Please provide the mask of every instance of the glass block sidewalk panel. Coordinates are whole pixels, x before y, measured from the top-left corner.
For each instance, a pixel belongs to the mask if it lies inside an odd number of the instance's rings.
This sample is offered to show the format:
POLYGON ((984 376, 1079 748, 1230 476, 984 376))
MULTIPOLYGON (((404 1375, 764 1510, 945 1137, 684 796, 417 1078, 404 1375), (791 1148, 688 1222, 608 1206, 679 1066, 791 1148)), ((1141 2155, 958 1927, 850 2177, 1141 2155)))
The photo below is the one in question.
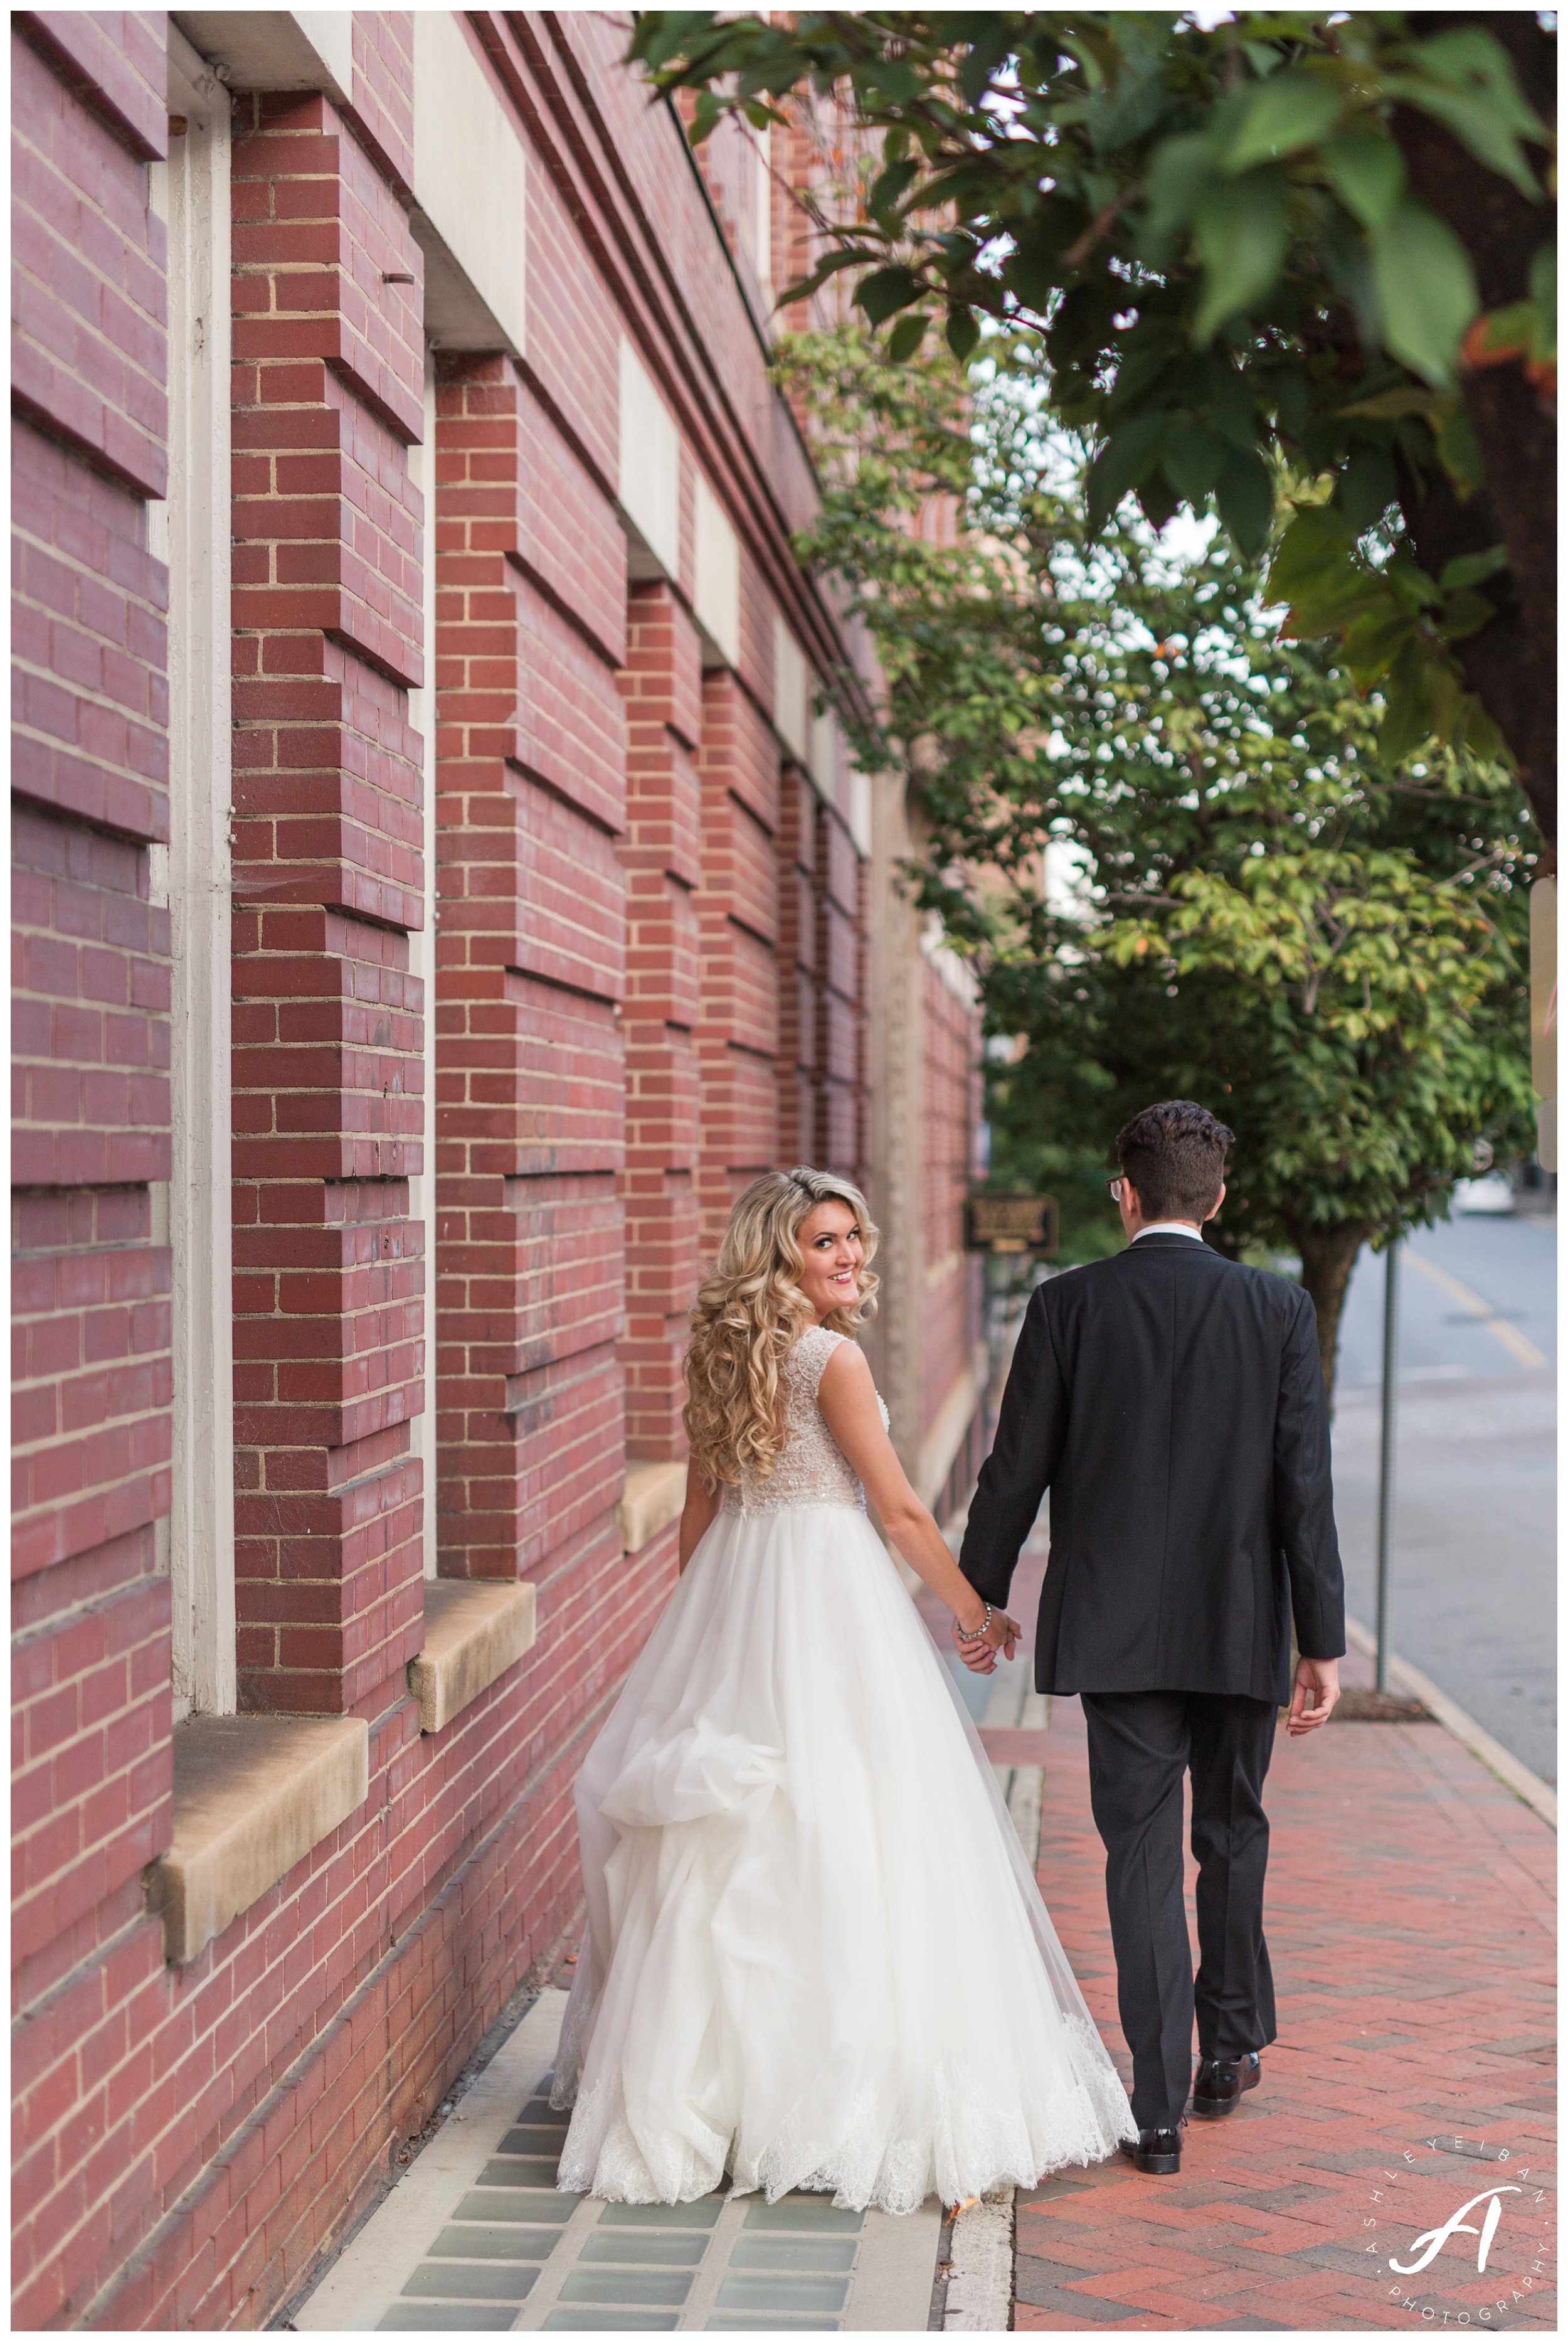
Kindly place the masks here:
POLYGON ((564 1995, 546 1995, 465 2095, 456 2110, 295 2316, 297 2330, 613 2332, 914 2331, 925 2327, 942 2220, 934 2201, 906 2219, 836 2207, 824 2195, 727 2197, 722 2189, 692 2203, 638 2206, 565 2194, 554 2185, 569 2117, 548 2107, 549 2066, 564 1995))

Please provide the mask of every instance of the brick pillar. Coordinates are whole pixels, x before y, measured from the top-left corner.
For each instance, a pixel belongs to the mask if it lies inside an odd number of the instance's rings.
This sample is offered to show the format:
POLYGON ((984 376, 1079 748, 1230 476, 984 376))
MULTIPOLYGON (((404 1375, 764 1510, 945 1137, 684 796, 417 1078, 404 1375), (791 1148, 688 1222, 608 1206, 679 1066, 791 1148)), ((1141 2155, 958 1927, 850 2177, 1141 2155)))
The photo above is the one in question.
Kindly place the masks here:
POLYGON ((240 1706, 255 1709, 374 1712, 422 1640, 420 1466, 411 1454, 410 1422, 424 1403, 421 1230, 408 1216, 408 1176, 419 1168, 422 996, 409 975, 408 931, 423 918, 419 742, 408 728, 406 690, 420 682, 421 509, 405 452, 424 429, 419 254, 394 192, 321 95, 236 100, 234 155, 235 1030, 236 1593, 240 1706))
POLYGON ((819 923, 816 880, 818 799, 811 779, 795 766, 786 762, 781 774, 779 843, 779 1139, 781 1165, 820 1162, 819 923))
POLYGON ((699 1079, 694 1031, 699 1014, 699 936, 694 895, 700 874, 701 787, 693 760, 703 720, 700 647, 694 626, 667 585, 634 586, 630 599, 626 667, 621 680, 627 713, 627 834, 620 853, 627 884, 626 1166, 623 1182, 627 1267, 626 1330, 620 1348, 625 1377, 627 1455, 634 1459, 674 1459, 684 1454, 682 1366, 689 1310, 699 1270, 696 1178, 699 1149, 699 1079))
POLYGON ((438 825, 437 1338, 440 1568, 444 1576, 550 1578, 590 1555, 595 1566, 621 1559, 615 1518, 624 1447, 620 1366, 624 1274, 618 1179, 624 1153, 624 881, 615 846, 625 823, 624 716, 616 682, 626 616, 624 540, 614 514, 529 395, 509 357, 444 360, 438 389, 438 825))
POLYGON ((752 1176, 779 1161, 778 750, 770 728, 729 670, 714 670, 704 676, 702 743, 698 759, 703 806, 702 881, 698 896, 702 960, 702 1007, 697 1036, 701 1084, 700 1230, 704 1258, 715 1249, 734 1196, 752 1176))

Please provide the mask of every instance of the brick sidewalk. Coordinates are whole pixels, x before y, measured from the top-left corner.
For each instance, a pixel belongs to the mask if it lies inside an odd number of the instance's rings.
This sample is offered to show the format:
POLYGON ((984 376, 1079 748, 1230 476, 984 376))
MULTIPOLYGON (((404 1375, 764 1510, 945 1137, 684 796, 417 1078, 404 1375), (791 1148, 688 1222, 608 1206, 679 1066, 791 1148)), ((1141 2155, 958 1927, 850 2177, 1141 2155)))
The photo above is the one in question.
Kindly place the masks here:
MULTIPOLYGON (((1273 1831, 1265 1917, 1281 2026, 1258 2088, 1222 2124, 1188 2123, 1179 2177, 1140 2176, 1122 2158, 1019 2196, 1014 2278, 1018 2330, 1344 2329, 1441 2326, 1553 2327, 1555 2234, 1553 2138, 1553 1833, 1439 1725, 1333 1722, 1302 1743, 1279 1733, 1265 1794, 1273 1831), (1388 2258, 1414 2262, 1413 2240, 1493 2185, 1512 2185, 1481 2277, 1475 2235, 1453 2235, 1423 2273, 1395 2275, 1388 2258)), ((1039 1872, 1044 1895, 1097 2021, 1130 2083, 1119 2024, 1098 1837, 1090 1813, 1084 1725, 1077 1699, 1052 1700, 1039 1872)), ((1341 1666, 1346 1683, 1372 1681, 1369 1665, 1353 1653, 1341 1666)))

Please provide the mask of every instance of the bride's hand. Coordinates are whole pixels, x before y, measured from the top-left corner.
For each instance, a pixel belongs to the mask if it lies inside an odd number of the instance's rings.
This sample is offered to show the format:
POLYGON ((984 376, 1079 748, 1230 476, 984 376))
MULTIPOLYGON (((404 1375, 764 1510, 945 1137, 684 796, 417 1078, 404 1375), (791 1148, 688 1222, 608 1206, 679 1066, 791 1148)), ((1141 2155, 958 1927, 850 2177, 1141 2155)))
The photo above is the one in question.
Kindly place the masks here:
POLYGON ((1005 1613, 994 1610, 984 1630, 967 1631, 955 1617, 954 1624, 954 1639, 966 1666, 974 1672, 994 1673, 997 1653, 1012 1660, 1021 1631, 1017 1622, 1005 1613))

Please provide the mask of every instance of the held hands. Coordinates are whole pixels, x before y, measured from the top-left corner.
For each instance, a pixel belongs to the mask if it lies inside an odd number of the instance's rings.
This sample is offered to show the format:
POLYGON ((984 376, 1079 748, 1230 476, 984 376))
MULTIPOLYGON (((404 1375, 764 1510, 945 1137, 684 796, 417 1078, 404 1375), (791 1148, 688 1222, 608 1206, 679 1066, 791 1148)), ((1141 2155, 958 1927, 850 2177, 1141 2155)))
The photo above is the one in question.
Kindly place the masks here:
POLYGON ((1017 1623, 1004 1612, 993 1610, 984 1631, 966 1631, 955 1616, 954 1623, 954 1639, 964 1664, 971 1671, 984 1674, 994 1672, 997 1653, 1012 1660, 1021 1630, 1017 1623))
POLYGON ((1298 1660, 1296 1677, 1286 1722, 1287 1734, 1299 1737, 1325 1723, 1340 1695, 1337 1659, 1318 1660, 1302 1656, 1298 1660))

